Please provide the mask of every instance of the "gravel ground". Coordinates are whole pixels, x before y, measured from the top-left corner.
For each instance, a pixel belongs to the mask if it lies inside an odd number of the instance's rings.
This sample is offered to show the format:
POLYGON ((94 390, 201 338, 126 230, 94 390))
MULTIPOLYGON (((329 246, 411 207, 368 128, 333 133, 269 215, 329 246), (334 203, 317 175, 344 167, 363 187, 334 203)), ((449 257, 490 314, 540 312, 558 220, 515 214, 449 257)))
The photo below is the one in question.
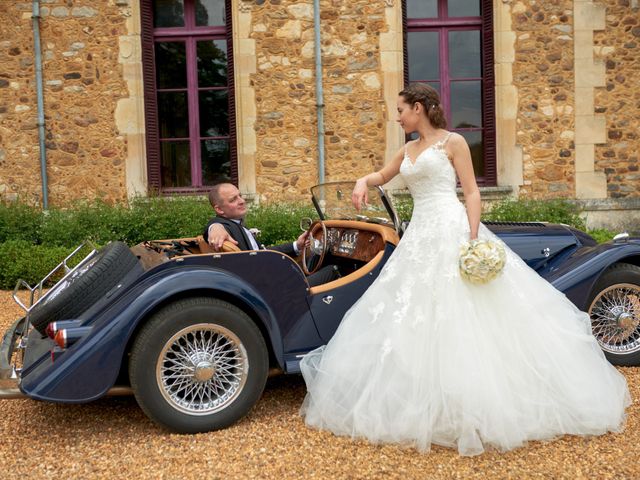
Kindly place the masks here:
MULTIPOLYGON (((112 397, 84 405, 57 405, 28 400, 0 400, 0 474, 3 479, 24 478, 129 478, 153 479, 228 478, 385 478, 484 479, 507 478, 640 479, 640 437, 639 420, 640 368, 623 368, 622 372, 630 384, 634 403, 628 410, 628 419, 624 433, 591 438, 566 436, 551 442, 530 442, 527 446, 507 453, 489 452, 477 457, 461 457, 453 450, 435 447, 427 454, 396 446, 377 446, 306 428, 297 412, 306 391, 301 377, 280 377, 271 379, 261 400, 248 416, 236 425, 223 431, 192 435, 171 434, 152 423, 138 407, 133 397, 112 397)), ((0 291, 0 328, 4 331, 20 314, 9 293, 0 291)))

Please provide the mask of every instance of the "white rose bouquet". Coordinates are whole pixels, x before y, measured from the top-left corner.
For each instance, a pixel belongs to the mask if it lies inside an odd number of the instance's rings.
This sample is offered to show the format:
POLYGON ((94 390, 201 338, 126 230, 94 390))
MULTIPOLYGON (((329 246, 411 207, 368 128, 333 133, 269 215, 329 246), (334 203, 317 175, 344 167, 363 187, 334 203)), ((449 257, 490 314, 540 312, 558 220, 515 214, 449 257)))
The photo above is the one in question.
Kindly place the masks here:
POLYGON ((489 282, 498 276, 503 269, 506 261, 506 254, 504 248, 500 243, 494 241, 478 239, 463 243, 460 250, 459 265, 460 273, 463 278, 472 283, 481 284, 489 282))

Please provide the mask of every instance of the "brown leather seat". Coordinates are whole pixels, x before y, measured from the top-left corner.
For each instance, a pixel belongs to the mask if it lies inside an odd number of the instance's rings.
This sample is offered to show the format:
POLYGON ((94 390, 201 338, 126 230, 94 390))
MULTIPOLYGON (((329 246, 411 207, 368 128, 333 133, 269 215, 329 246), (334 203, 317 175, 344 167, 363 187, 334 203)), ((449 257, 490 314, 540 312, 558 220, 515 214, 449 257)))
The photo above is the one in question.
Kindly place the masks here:
MULTIPOLYGON (((209 253, 219 253, 214 250, 204 239, 202 235, 197 237, 199 249, 202 254, 209 253)), ((224 253, 235 252, 241 252, 240 248, 236 245, 229 241, 225 241, 222 246, 220 252, 224 253)))

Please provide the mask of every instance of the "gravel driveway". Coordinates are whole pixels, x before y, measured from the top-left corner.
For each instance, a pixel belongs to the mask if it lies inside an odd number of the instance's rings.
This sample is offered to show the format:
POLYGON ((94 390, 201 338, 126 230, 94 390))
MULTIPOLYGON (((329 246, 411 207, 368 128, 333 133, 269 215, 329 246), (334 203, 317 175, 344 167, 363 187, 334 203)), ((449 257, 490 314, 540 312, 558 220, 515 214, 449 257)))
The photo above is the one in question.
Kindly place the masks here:
MULTIPOLYGON (((56 405, 27 400, 0 400, 0 474, 3 479, 44 478, 228 479, 245 478, 386 478, 481 478, 485 480, 499 478, 640 479, 640 436, 638 403, 640 380, 640 368, 623 368, 623 372, 630 385, 634 403, 628 410, 628 420, 624 433, 591 438, 563 437, 550 443, 532 442, 526 447, 506 453, 488 452, 478 457, 466 458, 449 449, 436 447, 428 454, 421 454, 412 449, 390 446, 375 446, 306 428, 297 413, 305 392, 301 377, 282 377, 270 379, 262 399, 248 417, 233 427, 222 431, 193 435, 172 434, 158 427, 145 417, 132 397, 114 397, 83 405, 56 405)), ((20 314, 9 293, 0 291, 0 328, 4 331, 20 314)))

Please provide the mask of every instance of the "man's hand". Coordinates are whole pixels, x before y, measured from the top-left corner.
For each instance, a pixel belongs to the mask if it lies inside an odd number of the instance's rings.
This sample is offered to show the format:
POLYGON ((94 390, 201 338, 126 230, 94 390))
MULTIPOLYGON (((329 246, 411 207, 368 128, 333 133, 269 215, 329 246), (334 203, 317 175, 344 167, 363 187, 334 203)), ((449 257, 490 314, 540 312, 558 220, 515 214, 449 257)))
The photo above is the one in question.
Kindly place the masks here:
POLYGON ((360 211, 360 209, 368 204, 368 187, 365 179, 362 178, 357 181, 352 194, 352 202, 357 211, 360 211))
POLYGON ((224 226, 218 223, 214 223, 209 227, 208 236, 208 243, 216 252, 221 250, 222 246, 225 241, 228 241, 238 246, 238 242, 234 240, 224 227, 224 226))
POLYGON ((304 248, 309 236, 309 230, 306 231, 300 235, 296 241, 296 246, 299 252, 301 253, 304 248))

